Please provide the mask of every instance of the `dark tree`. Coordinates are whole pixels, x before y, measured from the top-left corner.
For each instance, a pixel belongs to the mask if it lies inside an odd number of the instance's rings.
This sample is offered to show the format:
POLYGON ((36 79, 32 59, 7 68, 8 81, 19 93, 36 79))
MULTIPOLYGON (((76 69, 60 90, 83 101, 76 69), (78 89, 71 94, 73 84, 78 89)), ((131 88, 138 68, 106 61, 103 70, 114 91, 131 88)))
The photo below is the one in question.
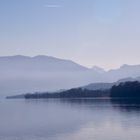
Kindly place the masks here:
POLYGON ((112 98, 116 97, 121 98, 140 98, 140 83, 137 81, 132 81, 134 82, 129 82, 121 83, 118 85, 113 86, 111 89, 111 96, 112 98))
POLYGON ((74 88, 69 90, 64 91, 57 93, 59 92, 49 93, 41 93, 27 94, 24 96, 26 99, 35 98, 35 99, 44 98, 77 98, 92 97, 109 97, 110 94, 108 93, 110 93, 109 90, 102 91, 100 90, 94 90, 96 91, 90 90, 79 88, 74 88))

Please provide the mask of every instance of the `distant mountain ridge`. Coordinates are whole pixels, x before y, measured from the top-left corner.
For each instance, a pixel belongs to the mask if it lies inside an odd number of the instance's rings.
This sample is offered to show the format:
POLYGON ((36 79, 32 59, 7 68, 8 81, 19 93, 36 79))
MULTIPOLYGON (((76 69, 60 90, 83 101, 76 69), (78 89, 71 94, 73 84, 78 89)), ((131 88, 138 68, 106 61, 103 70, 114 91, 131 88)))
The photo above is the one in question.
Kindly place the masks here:
POLYGON ((38 56, 33 57, 17 55, 16 56, 2 57, 0 57, 0 67, 5 70, 11 68, 9 69, 16 70, 40 70, 47 71, 51 70, 56 71, 60 70, 61 71, 65 70, 70 71, 88 70, 89 69, 76 63, 70 60, 66 60, 53 57, 49 56, 38 55, 38 56))
POLYGON ((97 72, 102 74, 106 72, 104 69, 97 66, 93 66, 92 69, 93 70, 97 71, 97 72))
MULTIPOLYGON (((125 72, 128 71, 129 73, 134 72, 135 72, 135 75, 140 73, 139 71, 140 69, 140 64, 138 65, 131 65, 125 64, 121 66, 121 67, 117 69, 113 69, 106 71, 104 69, 97 66, 93 66, 92 68, 88 68, 79 64, 74 62, 74 61, 58 58, 50 56, 42 55, 38 55, 33 57, 29 56, 17 55, 13 55, 15 56, 0 56, 0 66, 2 65, 6 67, 7 65, 12 68, 11 66, 17 63, 18 65, 22 64, 23 65, 28 64, 37 65, 41 66, 42 65, 52 66, 51 63, 54 63, 56 69, 56 66, 61 65, 62 68, 70 68, 70 63, 73 67, 78 68, 74 70, 91 70, 95 71, 99 73, 105 73, 109 74, 125 72), (66 66, 64 67, 62 67, 64 64, 66 66), (66 67, 67 65, 69 67, 66 67)), ((44 68, 46 67, 41 67, 44 68)), ((32 68, 34 68, 33 66, 32 68)), ((36 66, 35 68, 37 68, 36 66)))
MULTIPOLYGON (((125 64, 123 65, 119 68, 118 69, 110 70, 106 73, 106 76, 115 77, 120 78, 118 79, 129 77, 136 78, 134 77, 139 77, 140 75, 140 65, 129 65, 125 64)), ((118 80, 117 78, 116 80, 118 80)))
POLYGON ((61 59, 56 57, 40 55, 32 57, 19 55, 15 55, 17 56, 6 56, 0 57, 0 76, 1 74, 0 83, 0 90, 2 94, 6 94, 10 92, 12 94, 31 92, 40 91, 52 91, 62 89, 67 89, 75 87, 79 87, 82 85, 86 85, 90 83, 96 83, 95 87, 102 85, 101 87, 104 88, 111 86, 111 84, 120 79, 123 79, 127 77, 135 78, 136 77, 140 77, 140 65, 126 65, 126 64, 117 69, 106 71, 99 67, 95 66, 92 68, 88 68, 74 62, 70 60, 61 59))

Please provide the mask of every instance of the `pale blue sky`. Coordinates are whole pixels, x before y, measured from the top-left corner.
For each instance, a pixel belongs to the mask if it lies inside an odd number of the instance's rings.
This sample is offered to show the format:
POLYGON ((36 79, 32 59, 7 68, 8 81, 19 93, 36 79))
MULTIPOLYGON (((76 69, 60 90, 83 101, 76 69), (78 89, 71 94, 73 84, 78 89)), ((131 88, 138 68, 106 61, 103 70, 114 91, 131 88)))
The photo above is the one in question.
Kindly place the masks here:
POLYGON ((119 67, 120 65, 125 63, 130 64, 140 64, 140 0, 0 0, 0 56, 15 55, 19 54, 32 56, 40 54, 43 55, 49 55, 61 58, 70 59, 79 63, 86 66, 90 66, 97 65, 106 68, 106 69, 119 67))

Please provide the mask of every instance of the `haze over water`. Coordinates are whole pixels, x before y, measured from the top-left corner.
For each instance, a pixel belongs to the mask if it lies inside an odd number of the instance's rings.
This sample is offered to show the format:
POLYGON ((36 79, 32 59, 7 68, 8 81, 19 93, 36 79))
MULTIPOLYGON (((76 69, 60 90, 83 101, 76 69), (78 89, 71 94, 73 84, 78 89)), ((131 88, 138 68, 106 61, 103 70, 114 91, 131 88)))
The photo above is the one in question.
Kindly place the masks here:
POLYGON ((46 100, 0 100, 0 140, 72 140, 70 139, 77 140, 125 140, 123 139, 132 140, 139 140, 140 136, 140 105, 135 103, 131 104, 129 103, 121 104, 117 102, 113 102, 109 100, 101 99, 61 99, 63 100, 55 99, 46 100))
MULTIPOLYGON (((122 81, 140 81, 140 0, 0 0, 0 135, 0 140, 140 140, 140 102, 128 100, 120 101, 116 101, 104 99, 58 99, 32 100, 16 99, 7 100, 1 98, 12 95, 18 95, 27 93, 63 91, 66 89, 81 87, 89 87, 93 90, 98 89, 110 90, 107 86, 122 81)), ((134 91, 138 91, 138 87, 134 85, 134 91)))

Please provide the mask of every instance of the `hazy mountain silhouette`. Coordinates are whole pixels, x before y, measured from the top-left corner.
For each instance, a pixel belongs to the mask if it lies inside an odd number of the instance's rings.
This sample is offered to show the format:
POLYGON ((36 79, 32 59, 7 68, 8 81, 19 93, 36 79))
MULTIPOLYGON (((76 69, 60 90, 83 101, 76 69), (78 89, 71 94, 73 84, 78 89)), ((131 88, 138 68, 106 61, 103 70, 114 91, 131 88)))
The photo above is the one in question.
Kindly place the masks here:
POLYGON ((140 65, 127 65, 125 64, 120 67, 120 68, 108 71, 106 74, 106 77, 110 77, 110 80, 117 80, 122 78, 131 77, 133 78, 138 77, 140 76, 140 65))
POLYGON ((93 66, 92 69, 93 70, 97 72, 102 74, 106 72, 104 69, 97 66, 93 66))
POLYGON ((121 79, 115 82, 109 83, 92 83, 82 87, 83 89, 94 90, 105 90, 109 89, 113 86, 116 85, 120 85, 118 84, 130 81, 132 82, 133 81, 140 81, 140 77, 134 78, 129 77, 127 78, 121 79))
POLYGON ((34 57, 30 57, 26 56, 17 55, 15 56, 10 56, 0 57, 0 76, 1 74, 0 82, 0 86, 1 94, 8 94, 9 96, 9 93, 14 94, 30 92, 41 91, 52 91, 62 89, 67 89, 75 87, 78 87, 82 85, 86 85, 90 83, 96 83, 95 87, 97 87, 101 85, 102 88, 110 86, 110 82, 111 83, 125 77, 136 77, 140 76, 140 65, 136 65, 132 66, 128 65, 124 65, 118 69, 107 71, 107 72, 97 66, 90 69, 76 63, 70 60, 66 60, 48 56, 39 55, 34 57))
POLYGON ((97 76, 100 76, 97 71, 91 70, 72 61, 57 58, 48 56, 44 56, 40 55, 38 56, 32 57, 17 55, 18 56, 14 56, 0 57, 0 76, 1 74, 0 82, 0 86, 1 94, 8 94, 6 93, 17 94, 23 92, 46 91, 57 90, 66 88, 76 87, 82 85, 84 85, 93 81, 94 81, 94 77, 96 79, 101 79, 97 76))
POLYGON ((85 67, 75 63, 75 62, 68 60, 60 59, 53 57, 40 55, 33 57, 31 57, 18 55, 17 56, 1 57, 0 58, 0 64, 1 70, 11 70, 18 71, 16 70, 25 71, 52 71, 80 71, 87 70, 89 69, 85 67))

